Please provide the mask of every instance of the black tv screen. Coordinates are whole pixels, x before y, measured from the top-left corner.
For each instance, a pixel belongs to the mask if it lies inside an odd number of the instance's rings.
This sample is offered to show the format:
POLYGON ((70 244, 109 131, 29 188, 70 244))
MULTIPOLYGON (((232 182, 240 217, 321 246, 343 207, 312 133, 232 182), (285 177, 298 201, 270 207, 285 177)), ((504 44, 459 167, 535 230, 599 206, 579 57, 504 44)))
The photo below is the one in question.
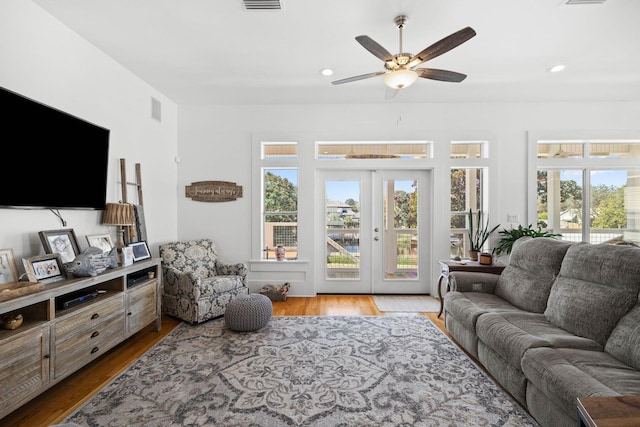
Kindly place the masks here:
POLYGON ((0 170, 0 181, 2 185, 0 192, 0 208, 43 209, 104 209, 106 200, 109 147, 109 130, 23 96, 0 86, 0 132, 5 158, 4 166, 0 170))

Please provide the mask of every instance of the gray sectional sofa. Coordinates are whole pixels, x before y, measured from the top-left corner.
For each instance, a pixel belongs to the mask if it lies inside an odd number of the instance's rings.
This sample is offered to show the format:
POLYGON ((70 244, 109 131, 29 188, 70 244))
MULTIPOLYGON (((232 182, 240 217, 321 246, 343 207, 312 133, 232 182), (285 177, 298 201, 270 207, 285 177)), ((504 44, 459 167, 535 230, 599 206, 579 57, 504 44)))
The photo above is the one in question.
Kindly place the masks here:
POLYGON ((500 276, 485 273, 453 272, 450 276, 451 291, 446 294, 444 301, 445 326, 454 339, 481 363, 492 376, 544 426, 575 426, 578 422, 576 403, 577 397, 640 395, 640 248, 604 244, 570 243, 550 238, 536 238, 524 237, 515 242, 509 263, 500 276))

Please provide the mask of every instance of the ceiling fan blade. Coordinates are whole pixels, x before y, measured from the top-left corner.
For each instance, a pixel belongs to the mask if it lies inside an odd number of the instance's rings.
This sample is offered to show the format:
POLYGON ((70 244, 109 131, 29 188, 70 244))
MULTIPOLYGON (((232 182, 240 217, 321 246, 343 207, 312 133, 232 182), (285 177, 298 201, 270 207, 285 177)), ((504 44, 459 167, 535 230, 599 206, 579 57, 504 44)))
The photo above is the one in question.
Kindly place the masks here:
POLYGON ((374 77, 383 74, 385 74, 385 71, 378 71, 380 72, 375 72, 362 75, 355 76, 339 80, 334 81, 330 82, 334 85, 342 84, 365 79, 374 77))
POLYGON ((431 45, 412 57, 409 62, 410 66, 413 67, 421 63, 432 59, 443 54, 465 42, 476 35, 476 32, 470 27, 466 27, 450 35, 431 45))
POLYGON ((437 69, 425 68, 419 68, 414 70, 419 74, 419 77, 424 78, 441 81, 450 82, 460 82, 464 80, 467 76, 464 74, 451 71, 437 69))
POLYGON ((395 63, 396 61, 395 57, 383 47, 379 44, 369 37, 365 35, 356 36, 356 40, 366 49, 371 53, 386 63, 390 61, 395 63))

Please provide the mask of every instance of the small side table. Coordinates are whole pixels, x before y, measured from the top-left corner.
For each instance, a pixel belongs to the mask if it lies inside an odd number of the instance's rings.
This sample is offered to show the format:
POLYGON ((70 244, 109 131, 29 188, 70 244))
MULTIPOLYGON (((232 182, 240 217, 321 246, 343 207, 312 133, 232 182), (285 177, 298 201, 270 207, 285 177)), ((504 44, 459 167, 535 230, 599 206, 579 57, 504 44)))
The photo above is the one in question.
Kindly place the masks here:
POLYGON ((490 265, 483 265, 476 261, 470 261, 468 260, 464 261, 443 260, 439 261, 441 271, 438 283, 438 293, 440 300, 440 310, 438 316, 439 319, 443 313, 444 303, 441 286, 443 279, 447 279, 447 291, 450 291, 449 276, 450 272, 457 271, 476 272, 480 272, 500 275, 506 266, 506 265, 499 263, 494 263, 490 265))
POLYGON ((597 427, 630 426, 636 426, 640 425, 640 395, 633 396, 597 397, 577 398, 577 406, 579 418, 579 426, 597 427))

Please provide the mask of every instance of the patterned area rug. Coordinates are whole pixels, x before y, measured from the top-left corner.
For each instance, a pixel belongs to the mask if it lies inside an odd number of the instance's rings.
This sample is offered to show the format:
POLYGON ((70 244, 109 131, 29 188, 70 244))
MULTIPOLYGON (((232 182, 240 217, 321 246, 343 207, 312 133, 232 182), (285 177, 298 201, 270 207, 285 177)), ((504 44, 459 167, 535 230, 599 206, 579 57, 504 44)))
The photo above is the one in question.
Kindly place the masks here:
POLYGON ((374 295, 373 299, 379 311, 384 312, 439 312, 440 306, 440 301, 434 297, 428 296, 384 296, 374 295))
POLYGON ((181 324, 65 420, 85 426, 405 426, 537 426, 534 420, 489 378, 427 318, 419 316, 361 316, 313 317, 273 317, 265 328, 255 332, 241 333, 228 330, 221 318, 195 326, 181 324))

